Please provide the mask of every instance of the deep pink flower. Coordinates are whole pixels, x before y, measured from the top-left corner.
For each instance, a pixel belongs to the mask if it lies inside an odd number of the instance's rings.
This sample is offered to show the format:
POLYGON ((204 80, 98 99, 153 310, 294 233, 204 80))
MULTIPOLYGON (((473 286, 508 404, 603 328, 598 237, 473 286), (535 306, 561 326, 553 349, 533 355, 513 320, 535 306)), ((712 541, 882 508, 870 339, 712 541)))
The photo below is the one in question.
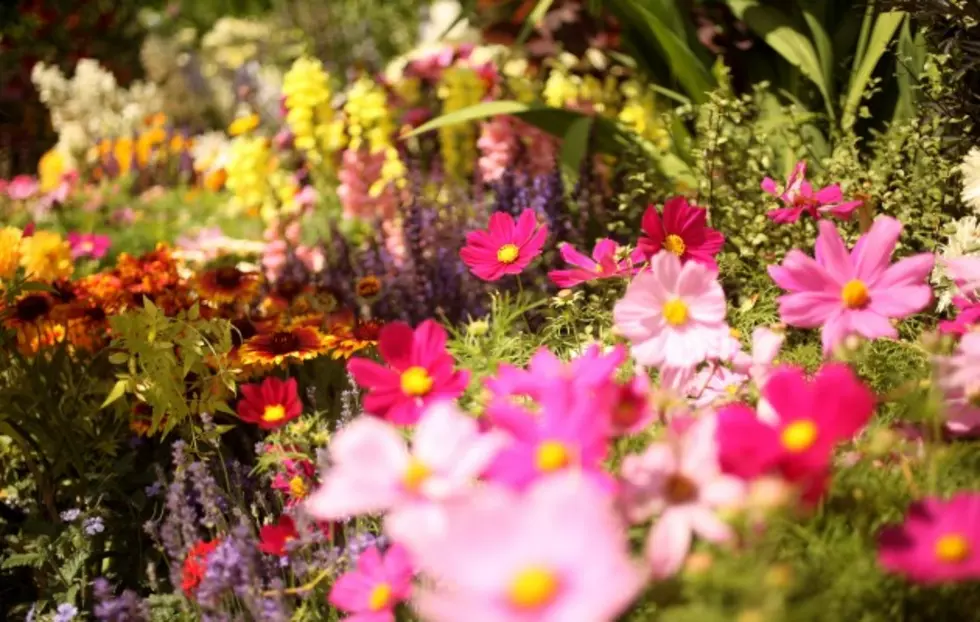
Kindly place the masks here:
POLYGON ((37 194, 39 190, 39 183, 34 177, 27 175, 19 175, 10 180, 6 188, 7 196, 12 200, 26 200, 31 198, 37 194))
POLYGON ((586 480, 567 473, 544 479, 522 495, 490 484, 448 509, 446 528, 437 542, 423 548, 417 557, 418 569, 431 581, 420 584, 414 603, 422 618, 434 622, 559 622, 570 621, 613 622, 644 587, 646 571, 631 558, 626 534, 609 495, 586 480))
POLYGON ((829 214, 847 219, 853 211, 863 203, 859 201, 844 202, 840 186, 836 184, 815 191, 809 181, 805 181, 806 163, 800 160, 796 165, 786 184, 785 190, 780 192, 775 181, 768 177, 763 180, 761 187, 767 193, 778 198, 784 203, 785 207, 772 210, 766 215, 776 223, 790 223, 798 221, 802 214, 809 214, 812 218, 817 219, 824 215, 829 214))
POLYGON ((645 550, 656 577, 667 577, 679 571, 689 550, 694 533, 712 542, 728 542, 734 537, 734 531, 715 513, 720 509, 730 509, 740 504, 745 494, 745 484, 739 479, 722 473, 718 463, 718 451, 715 438, 716 422, 714 415, 703 415, 667 441, 650 445, 643 453, 625 457, 621 470, 623 485, 621 495, 627 517, 634 523, 642 523, 653 517, 657 517, 647 539, 645 550))
POLYGON ((662 219, 654 205, 648 206, 641 223, 644 236, 639 239, 638 247, 649 259, 663 249, 677 256, 682 262, 695 261, 717 270, 717 265, 714 258, 722 249, 725 238, 721 233, 707 226, 707 210, 690 205, 684 197, 673 197, 664 203, 662 219))
POLYGON ((487 380, 485 385, 492 393, 497 402, 516 397, 529 397, 537 401, 546 396, 557 383, 573 386, 595 397, 609 395, 614 386, 616 372, 626 359, 627 353, 621 345, 604 352, 602 345, 592 344, 581 354, 567 362, 563 361, 546 348, 542 347, 533 355, 526 370, 503 363, 499 366, 495 377, 487 380))
POLYGON ((726 303, 723 290, 717 280, 717 273, 703 263, 692 261, 683 264, 675 254, 662 250, 651 259, 650 269, 642 271, 630 284, 623 299, 616 303, 613 314, 616 328, 632 342, 632 353, 635 360, 644 366, 692 367, 719 354, 731 333, 725 321, 726 303))
POLYGON ((898 333, 889 320, 908 316, 925 308, 932 300, 932 291, 926 281, 934 265, 934 256, 929 253, 918 254, 889 265, 889 259, 896 245, 902 229, 901 223, 894 218, 883 216, 876 219, 869 230, 849 253, 834 224, 828 221, 820 221, 815 260, 795 249, 788 252, 781 266, 769 266, 769 274, 780 287, 789 292, 778 299, 781 319, 788 324, 804 328, 822 327, 823 351, 829 352, 851 334, 857 334, 869 339, 884 337, 894 338, 898 333))
POLYGON ((328 598, 330 604, 345 612, 353 614, 343 619, 350 622, 395 622, 394 609, 396 605, 408 599, 412 592, 412 581, 414 573, 408 552, 402 547, 395 543, 383 554, 374 546, 360 554, 355 568, 340 576, 334 584, 328 598))
POLYGON ((467 244, 460 252, 461 258, 476 276, 487 281, 495 281, 506 275, 519 275, 541 251, 547 236, 547 228, 544 224, 538 227, 535 212, 531 209, 525 209, 517 220, 508 214, 501 212, 496 212, 491 215, 487 230, 479 230, 466 233, 467 244))
POLYGON ((276 473, 271 487, 283 493, 287 500, 286 507, 291 508, 307 498, 315 482, 315 467, 310 460, 300 460, 284 459, 283 464, 285 471, 276 473))
POLYGON ((954 319, 939 322, 938 328, 941 333, 957 335, 962 335, 976 328, 980 323, 980 302, 975 302, 961 296, 958 296, 953 298, 953 305, 958 309, 957 314, 954 319))
POLYGON ((903 525, 885 529, 879 537, 878 562, 889 572, 902 575, 917 583, 932 584, 953 581, 980 580, 980 493, 962 492, 945 501, 931 496, 911 505, 903 525))
POLYGON ((259 550, 267 554, 281 556, 286 553, 286 546, 289 541, 294 540, 299 537, 294 521, 289 515, 282 515, 276 523, 268 525, 262 526, 259 531, 259 550))
POLYGON ((72 259, 76 259, 84 257, 91 257, 97 259, 102 258, 107 252, 111 244, 110 238, 105 235, 99 235, 91 233, 85 234, 74 232, 67 233, 67 240, 71 248, 72 259))
POLYGON ((423 409, 435 401, 455 398, 462 394, 469 382, 469 371, 455 369, 453 357, 446 351, 447 333, 436 321, 426 320, 413 330, 407 323, 396 322, 385 325, 380 332, 378 348, 387 366, 359 357, 348 362, 348 369, 359 385, 369 391, 364 400, 364 411, 400 425, 410 425, 417 422, 423 409))
POLYGON ((855 375, 848 366, 838 363, 824 364, 812 380, 808 380, 802 369, 791 367, 780 368, 773 372, 762 391, 762 396, 775 418, 773 424, 762 422, 753 410, 743 405, 728 406, 719 411, 718 437, 720 462, 725 471, 746 479, 752 479, 775 469, 788 480, 801 485, 807 498, 819 496, 823 491, 833 450, 839 442, 850 440, 868 421, 875 407, 875 396, 855 375))
POLYGON ((651 405, 650 380, 644 373, 638 373, 629 381, 617 386, 610 417, 610 434, 615 435, 625 435, 638 433, 648 428, 657 414, 651 405))
POLYGON ((240 386, 242 397, 237 406, 237 413, 242 421, 256 425, 265 430, 280 428, 302 415, 303 406, 299 398, 296 378, 290 378, 284 381, 273 376, 268 376, 260 383, 244 384, 240 386))
POLYGON ((571 269, 549 271, 549 278, 559 287, 568 288, 592 280, 627 276, 635 273, 645 260, 645 255, 641 249, 634 250, 628 258, 617 262, 617 255, 620 250, 619 244, 612 240, 604 238, 596 242, 591 258, 586 256, 569 244, 565 243, 560 248, 560 252, 564 261, 576 267, 571 269))

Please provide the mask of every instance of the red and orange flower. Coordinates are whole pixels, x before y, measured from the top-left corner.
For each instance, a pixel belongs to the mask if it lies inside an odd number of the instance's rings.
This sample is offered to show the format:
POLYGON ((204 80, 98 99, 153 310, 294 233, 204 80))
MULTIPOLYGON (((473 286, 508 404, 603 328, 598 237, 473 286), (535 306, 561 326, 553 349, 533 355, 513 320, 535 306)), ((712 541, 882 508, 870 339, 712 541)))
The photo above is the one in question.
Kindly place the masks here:
POLYGON ((206 573, 209 555, 220 545, 220 539, 210 541, 200 540, 191 548, 184 560, 181 576, 181 588, 188 597, 194 596, 206 573))
POLYGON ((302 414, 302 405, 299 399, 296 380, 292 378, 285 381, 269 376, 260 384, 247 384, 240 386, 243 397, 238 403, 237 412, 242 421, 255 424, 264 429, 273 429, 281 427, 302 414))
POLYGON ((223 266, 206 270, 198 274, 195 279, 195 287, 199 296, 203 299, 216 304, 241 303, 247 303, 254 299, 262 282, 259 273, 245 272, 233 266, 223 266))
POLYGON ((290 362, 299 362, 315 358, 327 352, 330 347, 330 340, 316 328, 297 326, 288 328, 281 328, 273 332, 257 334, 244 342, 239 353, 242 363, 246 365, 275 366, 290 362))
POLYGON ((284 515, 279 518, 277 523, 261 527, 259 534, 260 539, 259 550, 267 554, 281 556, 286 553, 286 547, 287 543, 298 538, 299 535, 292 517, 284 515))

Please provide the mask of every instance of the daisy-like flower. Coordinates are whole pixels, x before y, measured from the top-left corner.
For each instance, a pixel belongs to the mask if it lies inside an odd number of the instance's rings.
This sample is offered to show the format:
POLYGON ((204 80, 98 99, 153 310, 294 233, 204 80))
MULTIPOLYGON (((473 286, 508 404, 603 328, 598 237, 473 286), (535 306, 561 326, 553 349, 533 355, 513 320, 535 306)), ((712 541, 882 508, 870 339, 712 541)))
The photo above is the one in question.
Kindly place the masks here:
POLYGON ((973 147, 965 157, 960 167, 963 178, 963 190, 962 195, 963 201, 972 207, 975 211, 980 212, 980 147, 973 147))
POLYGON ((50 319, 57 303, 48 292, 29 292, 20 295, 4 315, 4 323, 13 328, 17 328, 30 325, 37 325, 50 319))
POLYGON ((610 416, 610 432, 614 435, 620 435, 635 434, 647 428, 657 414, 651 404, 650 380, 645 374, 638 373, 629 381, 618 386, 610 416))
POLYGON ((980 428, 980 332, 969 332, 962 337, 951 357, 936 357, 936 369, 938 377, 938 385, 943 393, 946 409, 946 426, 953 434, 962 435, 975 434, 980 428))
POLYGON ((448 508, 446 527, 437 542, 422 548, 415 557, 419 570, 430 580, 419 585, 414 603, 423 618, 435 622, 489 622, 586 620, 590 622, 612 622, 643 589, 646 572, 630 557, 627 537, 608 494, 585 479, 569 474, 543 479, 523 496, 496 486, 487 486, 448 508))
POLYGON ((723 366, 716 365, 709 366, 702 370, 687 383, 687 392, 693 406, 701 408, 737 400, 740 391, 750 379, 747 375, 733 371, 723 366))
POLYGON ((789 292, 778 299, 781 319, 789 325, 805 328, 822 327, 823 352, 829 353, 849 335, 857 334, 869 339, 897 337, 897 332, 890 320, 909 316, 925 308, 932 300, 932 290, 926 282, 936 260, 931 253, 919 254, 888 265, 902 229, 901 223, 893 218, 883 216, 876 219, 869 230, 849 253, 833 222, 820 221, 815 260, 795 249, 788 252, 781 266, 770 266, 768 271, 776 284, 789 292))
POLYGON ((878 562, 886 571, 904 576, 917 583, 930 584, 957 581, 974 581, 980 578, 980 494, 973 492, 961 492, 946 501, 931 496, 911 505, 903 525, 888 528, 883 531, 879 539, 878 562))
POLYGON ((299 535, 294 522, 290 516, 283 514, 275 524, 266 525, 260 528, 259 533, 259 550, 267 554, 281 556, 286 553, 286 544, 291 541, 297 539, 299 535))
POLYGON ((348 364, 348 369, 358 384, 369 391, 364 400, 365 411, 399 425, 410 425, 415 423, 426 406, 438 400, 455 398, 462 394, 469 382, 469 371, 455 370, 453 357, 446 351, 447 333, 436 321, 426 320, 413 330, 408 324, 397 322, 386 325, 381 331, 378 347, 387 366, 365 359, 353 359, 348 364))
POLYGON ((734 370, 739 373, 749 375, 759 388, 764 385, 769 373, 785 339, 785 333, 777 332, 765 327, 758 327, 752 333, 752 349, 750 354, 740 350, 733 356, 731 362, 734 370))
POLYGON ((314 327, 294 327, 284 330, 278 330, 274 332, 256 334, 244 342, 239 352, 242 363, 246 365, 277 366, 287 362, 298 362, 316 358, 329 350, 330 340, 314 327))
POLYGON ((276 474, 273 480, 272 487, 285 495, 287 500, 286 507, 290 508, 302 502, 309 496, 315 477, 315 467, 310 460, 300 460, 284 459, 283 463, 285 471, 276 474))
POLYGON ((824 491, 833 450, 838 443, 849 440, 867 423, 875 407, 875 397, 847 365, 832 362, 823 366, 812 380, 808 380, 802 369, 790 367, 781 368, 773 372, 761 393, 775 420, 771 423, 763 422, 753 410, 743 405, 728 406, 719 411, 718 424, 719 459, 724 471, 748 480, 775 470, 787 480, 801 486, 805 497, 812 500, 819 497, 824 491))
POLYGON ((646 555, 651 562, 655 577, 667 577, 679 571, 690 549, 693 533, 713 542, 727 542, 733 538, 735 532, 715 513, 720 509, 734 508, 740 504, 746 493, 744 482, 721 472, 718 461, 718 451, 715 438, 716 420, 712 414, 695 420, 680 436, 669 441, 650 445, 643 454, 626 456, 621 469, 623 484, 622 497, 628 518, 636 524, 657 516, 646 542, 646 555))
POLYGON ((58 234, 50 231, 36 231, 32 236, 22 238, 20 243, 21 263, 28 277, 47 282, 63 279, 69 279, 74 269, 70 245, 58 234))
POLYGON ((235 303, 248 303, 257 295, 261 279, 259 273, 243 271, 233 266, 224 266, 205 270, 195 276, 195 286, 201 298, 216 304, 235 303))
POLYGON ((281 427, 302 414, 302 405, 299 399, 296 380, 292 377, 285 381, 269 376, 263 380, 261 384, 246 384, 241 386, 242 399, 238 402, 237 411, 239 416, 242 421, 255 424, 264 429, 275 429, 281 427))
POLYGON ((105 256, 111 244, 110 238, 105 235, 100 235, 92 233, 84 234, 72 232, 67 235, 67 240, 71 248, 71 255, 73 259, 88 257, 99 259, 105 256))
POLYGON ((675 197, 665 202, 662 216, 653 205, 648 206, 641 223, 643 234, 637 246, 648 258, 652 258, 662 250, 667 251, 685 263, 692 261, 717 269, 717 265, 714 258, 721 250, 724 244, 724 236, 719 232, 707 226, 707 210, 690 205, 684 197, 675 197))
POLYGON ((565 243, 560 248, 560 252, 564 260, 575 267, 570 269, 549 271, 549 277, 557 286, 565 288, 571 287, 593 280, 626 276, 633 274, 647 258, 641 249, 634 250, 628 258, 618 261, 617 256, 620 251, 620 247, 615 241, 604 238, 596 242, 591 258, 586 256, 569 244, 565 243))
POLYGON ((354 622, 395 622, 394 607, 411 596, 414 572, 407 551, 396 543, 383 554, 375 547, 371 547, 360 554, 355 568, 340 576, 332 587, 328 600, 334 607, 351 614, 343 619, 354 622))
POLYGON ((442 503, 468 492, 499 449, 503 440, 497 433, 481 433, 477 422, 447 401, 428 407, 420 420, 409 447, 397 427, 373 417, 360 417, 339 432, 330 444, 331 468, 324 474, 322 487, 311 496, 305 506, 306 511, 315 518, 329 520, 386 511, 385 530, 399 542, 402 535, 413 533, 417 537, 437 531, 442 523, 442 503))
POLYGON ((651 259, 651 270, 641 272, 630 284, 623 299, 616 303, 614 310, 615 325, 619 332, 632 342, 632 353, 635 360, 644 366, 692 367, 717 354, 729 336, 729 329, 725 321, 726 304, 723 291, 716 278, 716 272, 701 262, 690 261, 682 265, 680 258, 672 252, 661 251, 651 259))
POLYGON ((21 259, 20 245, 23 235, 22 231, 15 227, 5 227, 0 229, 0 282, 12 278, 16 272, 21 259))
POLYGON ((357 280, 355 284, 355 291, 358 296, 365 299, 372 299, 380 293, 382 288, 381 280, 377 277, 372 275, 368 275, 357 280))
POLYGON ((774 179, 767 177, 760 183, 763 191, 781 200, 786 207, 770 210, 766 215, 776 223, 790 223, 798 221, 803 214, 807 214, 816 219, 828 214, 847 219, 854 210, 861 205, 862 201, 852 201, 844 202, 840 184, 835 184, 816 191, 806 179, 806 161, 800 161, 796 165, 781 193, 774 179))
MULTIPOLYGON (((378 345, 381 331, 383 326, 380 322, 373 320, 366 321, 356 320, 353 325, 341 324, 334 325, 330 330, 331 344, 331 359, 348 359, 358 352, 378 345)), ((327 317, 328 325, 331 318, 327 317)))
POLYGON ((460 257, 476 276, 487 281, 495 281, 506 275, 519 275, 541 251, 547 236, 547 229, 545 225, 538 226, 536 215, 532 209, 525 209, 517 220, 508 214, 501 212, 496 212, 491 215, 487 229, 468 232, 466 236, 467 244, 460 252, 460 257))

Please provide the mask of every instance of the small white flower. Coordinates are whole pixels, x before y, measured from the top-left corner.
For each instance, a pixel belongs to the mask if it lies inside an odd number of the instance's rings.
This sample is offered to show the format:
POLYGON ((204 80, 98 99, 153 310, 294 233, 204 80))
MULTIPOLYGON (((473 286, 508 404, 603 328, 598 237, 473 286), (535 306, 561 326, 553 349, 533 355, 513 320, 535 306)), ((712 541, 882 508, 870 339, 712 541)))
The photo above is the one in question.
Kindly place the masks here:
POLYGON ((975 147, 970 150, 960 167, 963 178, 963 186, 962 199, 978 213, 980 213, 980 147, 975 147))

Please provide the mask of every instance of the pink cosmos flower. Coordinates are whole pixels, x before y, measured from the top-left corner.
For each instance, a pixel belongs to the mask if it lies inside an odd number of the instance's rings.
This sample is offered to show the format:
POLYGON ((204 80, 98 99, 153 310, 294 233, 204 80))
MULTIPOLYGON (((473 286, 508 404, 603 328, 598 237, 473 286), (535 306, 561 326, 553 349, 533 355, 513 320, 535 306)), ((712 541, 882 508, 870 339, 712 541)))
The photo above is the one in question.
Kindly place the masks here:
POLYGON ((781 194, 775 181, 767 176, 760 186, 767 193, 778 198, 784 203, 785 207, 772 210, 766 215, 776 223, 795 223, 805 213, 816 219, 828 214, 847 219, 855 209, 861 205, 861 201, 844 202, 840 186, 835 184, 816 191, 806 179, 806 162, 800 161, 796 165, 781 194))
POLYGON ((626 350, 618 345, 606 353, 599 344, 592 344, 580 355, 567 362, 563 361, 546 348, 540 348, 532 357, 526 370, 503 363, 499 366, 495 377, 487 380, 485 385, 498 401, 516 397, 528 397, 537 400, 548 394, 556 383, 571 385, 595 396, 599 394, 606 395, 614 388, 614 375, 626 358, 626 350))
POLYGON ((364 408, 366 412, 386 419, 398 425, 410 425, 415 423, 426 406, 438 400, 455 398, 462 394, 469 382, 469 371, 455 370, 453 357, 446 351, 447 333, 436 321, 426 320, 413 330, 407 323, 396 322, 385 325, 380 332, 378 348, 387 366, 359 357, 348 362, 348 369, 358 384, 369 391, 364 400, 364 408))
POLYGON ((277 473, 273 480, 272 487, 285 495, 287 500, 286 507, 291 508, 305 500, 309 494, 315 478, 315 468, 312 462, 308 460, 300 460, 284 459, 283 464, 285 471, 277 473))
POLYGON ((67 233, 67 240, 71 248, 71 254, 73 259, 85 257, 91 257, 97 259, 102 258, 107 252, 111 244, 111 240, 108 236, 89 233, 85 234, 74 232, 67 233))
POLYGON ((938 326, 939 331, 945 334, 962 335, 972 330, 978 325, 980 325, 980 302, 974 302, 962 296, 958 296, 953 298, 953 304, 957 309, 957 314, 954 319, 941 321, 938 326))
POLYGON ((549 272, 549 277, 558 286, 564 288, 574 287, 579 284, 593 280, 626 276, 634 274, 645 260, 645 254, 639 249, 634 250, 629 257, 617 262, 617 255, 620 250, 619 244, 612 240, 604 238, 596 242, 590 259, 569 244, 565 243, 560 248, 561 257, 576 268, 561 270, 556 270, 549 272))
POLYGON ((31 198, 37 194, 39 190, 39 183, 34 177, 27 175, 18 175, 9 181, 6 190, 7 196, 12 200, 26 200, 31 198))
POLYGON ((938 385, 943 393, 946 409, 946 428, 955 435, 972 435, 980 431, 980 332, 972 332, 964 334, 951 357, 936 357, 936 369, 938 377, 938 385))
POLYGON ((408 553, 403 547, 395 543, 383 554, 374 546, 360 554, 355 568, 340 576, 334 584, 328 598, 330 604, 345 612, 352 614, 343 619, 350 622, 395 622, 394 608, 399 603, 405 601, 411 596, 414 573, 408 553))
POLYGON ((638 248, 648 257, 652 257, 662 250, 669 251, 685 263, 691 261, 703 264, 717 270, 717 265, 714 258, 721 250, 724 244, 724 236, 719 232, 707 226, 707 210, 690 205, 684 197, 675 197, 664 202, 662 219, 654 205, 648 206, 641 223, 644 236, 639 240, 638 248))
POLYGON ((969 296, 980 290, 980 257, 969 256, 959 258, 944 260, 946 271, 949 276, 964 295, 969 296))
POLYGON ((563 471, 581 472, 605 485, 611 483, 601 464, 607 455, 610 424, 608 418, 601 415, 602 410, 580 390, 569 384, 554 383, 548 392, 539 398, 539 411, 533 412, 514 404, 492 403, 486 413, 493 425, 509 434, 508 443, 496 456, 486 473, 487 478, 519 490, 525 488, 537 479, 563 471))
POLYGON ((945 501, 931 496, 911 505, 903 525, 884 529, 879 540, 878 562, 889 572, 902 575, 917 583, 932 584, 954 581, 967 581, 980 579, 980 494, 973 492, 962 492, 945 501))
POLYGON ((738 398, 739 393, 749 380, 747 375, 733 371, 720 365, 711 365, 702 370, 687 384, 687 393, 691 400, 692 405, 698 408, 702 408, 734 401, 738 398))
POLYGON ((898 336, 890 321, 894 318, 904 318, 925 308, 932 300, 932 292, 926 281, 933 267, 934 255, 927 253, 919 254, 889 265, 889 258, 895 247, 902 229, 901 223, 893 218, 883 216, 876 219, 869 230, 849 253, 833 223, 821 220, 816 245, 816 260, 795 249, 790 251, 780 266, 769 266, 769 274, 778 285, 789 293, 779 298, 780 317, 788 324, 804 328, 822 327, 823 352, 829 353, 850 334, 858 334, 868 339, 898 336))
POLYGON ((466 233, 467 244, 460 252, 461 258, 476 276, 487 281, 495 281, 506 275, 519 275, 541 251, 547 236, 547 228, 544 224, 538 227, 535 212, 531 209, 525 209, 517 220, 508 214, 501 212, 497 212, 491 215, 487 230, 479 230, 466 233))
POLYGON ((745 495, 745 484, 739 479, 722 473, 718 463, 718 452, 715 438, 716 422, 714 415, 706 415, 694 420, 682 433, 667 442, 651 444, 642 455, 632 454, 624 460, 621 471, 623 486, 622 497, 627 517, 634 523, 642 523, 654 516, 658 516, 647 539, 645 550, 653 568, 654 576, 660 578, 672 575, 680 569, 688 553, 694 533, 712 542, 728 542, 735 536, 732 529, 716 515, 717 510, 739 506, 745 495))
POLYGON ((656 415, 655 411, 651 404, 650 380, 645 374, 638 373, 631 380, 617 386, 617 390, 610 416, 610 434, 617 436, 639 433, 649 427, 656 415))
POLYGON ((740 350, 732 359, 732 366, 737 373, 749 375, 758 387, 764 386, 775 359, 778 355, 785 340, 785 334, 765 327, 758 327, 752 333, 752 349, 750 354, 740 350))
POLYGON ((762 391, 762 395, 776 419, 771 425, 759 419, 753 410, 743 405, 728 406, 719 411, 718 436, 720 461, 725 472, 747 479, 752 479, 775 469, 787 480, 802 485, 806 498, 813 499, 820 496, 824 490, 833 449, 840 442, 849 440, 868 422, 875 406, 875 396, 855 375, 847 365, 832 362, 823 366, 812 380, 808 380, 802 369, 791 367, 780 368, 773 372, 762 391))
POLYGON ((317 519, 332 520, 358 515, 386 512, 385 530, 397 540, 406 543, 413 541, 403 535, 415 533, 420 542, 428 533, 438 533, 444 523, 440 504, 470 491, 476 479, 490 463, 504 441, 499 433, 480 433, 476 420, 461 412, 448 402, 440 402, 428 407, 416 427, 410 448, 397 428, 374 417, 359 417, 338 433, 330 445, 331 468, 324 473, 322 487, 312 495, 306 505, 307 512, 317 519))
POLYGON ((716 279, 716 273, 703 263, 691 261, 682 265, 681 260, 673 253, 661 251, 651 259, 651 269, 641 272, 630 284, 623 299, 616 303, 614 310, 615 325, 619 332, 632 342, 632 354, 636 361, 645 366, 692 367, 716 354, 730 334, 725 321, 726 303, 723 291, 716 279))
POLYGON ((448 508, 447 530, 438 545, 426 547, 417 557, 419 570, 433 581, 418 588, 414 602, 423 619, 440 622, 612 622, 642 590, 645 580, 645 570, 630 558, 626 535, 609 496, 603 491, 571 473, 544 479, 522 495, 490 485, 448 508))

